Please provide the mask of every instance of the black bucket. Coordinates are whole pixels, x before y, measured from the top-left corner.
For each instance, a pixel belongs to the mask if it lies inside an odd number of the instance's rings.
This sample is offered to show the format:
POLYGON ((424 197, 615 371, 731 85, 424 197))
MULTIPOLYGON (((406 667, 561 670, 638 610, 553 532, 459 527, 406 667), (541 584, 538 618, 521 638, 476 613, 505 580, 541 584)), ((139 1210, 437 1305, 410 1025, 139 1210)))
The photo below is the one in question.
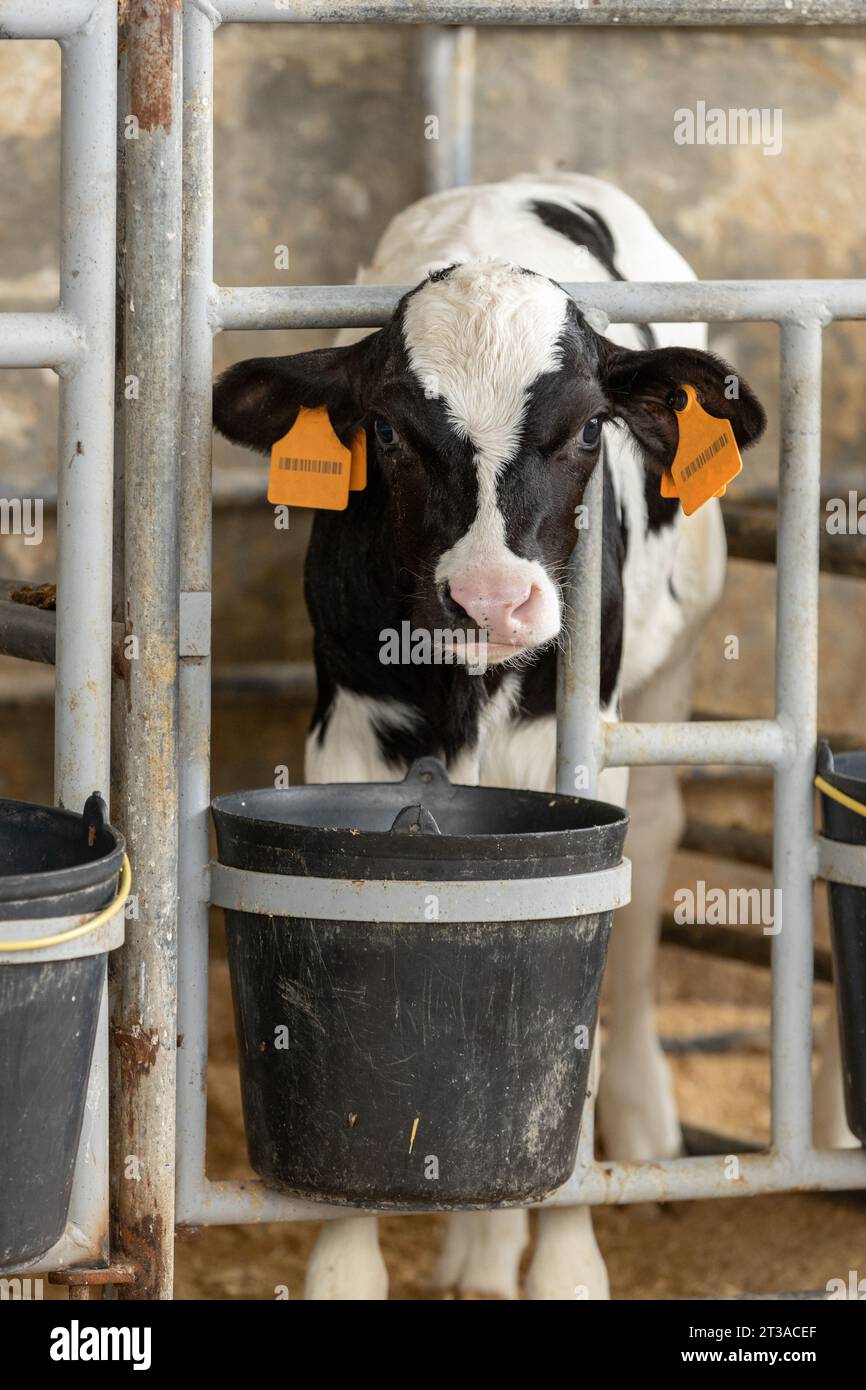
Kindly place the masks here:
MULTIPOLYGON (((828 881, 831 930, 841 1047, 844 1070, 845 1105, 849 1128, 866 1145, 866 887, 828 881)), ((825 782, 861 805, 866 806, 866 751, 847 752, 834 756, 827 744, 822 742, 819 750, 818 773, 825 782)), ((821 792, 823 835, 827 840, 863 847, 866 863, 866 817, 821 792)))
POLYGON ((607 803, 535 792, 454 786, 436 759, 421 759, 402 783, 323 785, 220 796, 213 805, 220 861, 212 873, 212 900, 225 907, 247 1139, 252 1166, 268 1184, 299 1196, 344 1205, 412 1209, 490 1206, 539 1198, 561 1185, 573 1172, 612 910, 628 898, 628 865, 622 861, 627 814, 607 803))
POLYGON ((123 838, 105 821, 106 805, 96 793, 86 801, 84 815, 0 798, 0 1271, 20 1269, 48 1251, 64 1234, 105 973, 105 952, 122 939, 122 920, 57 945, 9 951, 11 942, 35 941, 73 929, 79 920, 111 904, 116 894, 124 853, 123 838))

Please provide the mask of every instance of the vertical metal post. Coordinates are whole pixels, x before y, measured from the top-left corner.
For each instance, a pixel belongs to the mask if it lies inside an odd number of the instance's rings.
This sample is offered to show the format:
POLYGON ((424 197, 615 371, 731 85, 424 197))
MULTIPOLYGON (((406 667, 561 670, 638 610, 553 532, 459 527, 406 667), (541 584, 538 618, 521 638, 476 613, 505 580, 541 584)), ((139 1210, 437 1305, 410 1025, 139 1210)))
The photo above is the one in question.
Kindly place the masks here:
POLYGON ((213 33, 210 19, 196 6, 186 6, 184 20, 184 233, 181 516, 184 541, 180 568, 181 602, 199 609, 202 621, 181 647, 180 677, 179 1016, 183 1020, 178 1053, 177 1100, 177 1205, 179 1222, 199 1209, 205 1173, 206 1083, 207 1075, 209 788, 211 686, 210 627, 211 550, 211 424, 212 332, 208 313, 213 271, 213 33))
POLYGON ((457 186, 469 185, 473 178, 473 156, 476 56, 476 30, 470 26, 461 26, 456 31, 453 116, 454 130, 453 183, 457 186))
POLYGON ((87 352, 73 370, 62 374, 60 398, 60 464, 58 472, 57 652, 56 663, 55 782, 58 803, 78 810, 95 787, 107 794, 109 784, 114 295, 115 227, 115 54, 113 5, 99 4, 90 27, 62 43, 61 246, 61 301, 79 324, 86 338, 87 352))
POLYGON ((117 1288, 117 1298, 170 1298, 172 1287, 174 1226, 177 855, 178 472, 181 350, 181 0, 128 0, 127 51, 130 109, 120 116, 128 125, 125 190, 127 218, 125 331, 126 373, 135 388, 125 403, 125 571, 127 624, 139 648, 129 663, 124 755, 126 800, 122 819, 131 850, 138 915, 128 919, 118 1002, 111 1030, 123 1083, 112 1112, 116 1144, 115 1236, 120 1250, 139 1267, 136 1283, 117 1288))
POLYGON ((821 411, 821 326, 816 322, 783 324, 781 331, 781 441, 777 561, 776 664, 776 706, 778 719, 792 735, 793 749, 789 762, 775 773, 774 836, 774 883, 781 901, 781 930, 773 942, 772 1078, 772 1141, 783 1155, 796 1160, 811 1144, 811 1059, 813 870, 812 857, 817 698, 821 411))
MULTIPOLYGON (((575 523, 584 520, 569 565, 564 596, 563 646, 557 664, 557 702, 556 791, 570 796, 581 790, 588 796, 595 796, 601 757, 599 714, 602 554, 604 483, 604 457, 603 452, 584 492, 581 511, 575 518, 575 523)), ((594 1106, 587 1105, 581 1127, 577 1169, 590 1168, 594 1157, 594 1106)), ((592 1046, 599 1046, 597 1037, 592 1046)))
POLYGON ((582 502, 584 510, 575 517, 576 524, 583 521, 570 562, 564 596, 563 648, 557 664, 557 704, 556 791, 572 795, 579 790, 592 797, 595 793, 601 764, 599 711, 601 625, 601 579, 604 483, 603 464, 601 459, 589 480, 582 502))
MULTIPOLYGON (((75 319, 86 341, 86 354, 61 376, 59 428, 56 687, 55 708, 55 795, 57 803, 79 811, 92 790, 109 791, 115 216, 115 187, 116 15, 112 0, 96 5, 88 25, 61 44, 61 304, 75 319)), ((104 988, 67 1228, 71 1237, 67 1258, 83 1261, 105 1259, 108 1243, 108 1191, 107 1002, 104 988)))
POLYGON ((430 194, 471 182, 475 55, 475 32, 474 28, 427 25, 419 30, 417 59, 422 116, 424 123, 424 192, 430 194), (436 117, 436 129, 427 129, 426 122, 429 117, 436 117))

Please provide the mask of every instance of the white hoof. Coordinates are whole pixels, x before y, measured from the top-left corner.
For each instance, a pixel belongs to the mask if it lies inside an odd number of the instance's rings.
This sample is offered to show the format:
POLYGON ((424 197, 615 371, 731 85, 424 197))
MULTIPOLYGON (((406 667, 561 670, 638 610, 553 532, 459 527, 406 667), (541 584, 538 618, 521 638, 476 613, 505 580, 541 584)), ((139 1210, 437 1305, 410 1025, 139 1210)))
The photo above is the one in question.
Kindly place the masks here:
POLYGON ((637 1162, 676 1157, 682 1152, 682 1137, 669 1069, 658 1041, 654 1038, 643 1048, 639 1065, 635 1065, 635 1050, 619 1059, 615 1046, 609 1049, 602 1072, 598 1101, 598 1122, 608 1158, 626 1162, 637 1162))
POLYGON ((816 1084, 813 1099, 813 1131, 815 1147, 819 1149, 836 1149, 855 1148, 860 1146, 860 1142, 848 1126, 841 1086, 835 1077, 825 1079, 824 1084, 816 1084))
POLYGON ((607 1270, 593 1232, 590 1209, 586 1207, 545 1208, 539 1213, 537 1244, 525 1285, 526 1298, 534 1301, 547 1300, 567 1301, 582 1300, 607 1300, 610 1296, 607 1270))
POLYGON ((454 1289, 465 1295, 478 1294, 512 1300, 518 1298, 518 1279, 520 1260, 528 1238, 528 1213, 523 1209, 487 1212, 457 1212, 449 1216, 443 1246, 431 1278, 432 1287, 439 1289, 454 1289))
POLYGON ((353 1300, 380 1301, 388 1298, 388 1274, 378 1243, 376 1217, 360 1217, 334 1220, 323 1224, 307 1266, 304 1299, 343 1301, 353 1300))

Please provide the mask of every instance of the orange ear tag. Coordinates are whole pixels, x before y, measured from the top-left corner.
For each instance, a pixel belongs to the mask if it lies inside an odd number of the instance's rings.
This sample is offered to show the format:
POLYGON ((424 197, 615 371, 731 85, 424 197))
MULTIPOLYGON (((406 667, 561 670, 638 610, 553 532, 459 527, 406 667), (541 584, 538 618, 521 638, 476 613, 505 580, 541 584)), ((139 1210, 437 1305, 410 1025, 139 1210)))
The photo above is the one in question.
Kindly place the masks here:
POLYGON ((681 388, 686 397, 686 405, 678 412, 679 442, 670 473, 662 475, 661 496, 678 497, 686 515, 691 515, 713 496, 723 496, 727 486, 742 470, 742 461, 730 421, 709 415, 699 403, 693 387, 684 384, 681 388))
POLYGON ((660 495, 664 498, 671 500, 678 499, 679 494, 673 481, 670 474, 666 470, 661 473, 660 488, 660 495))
POLYGON ((343 510, 347 507, 353 454, 340 441, 332 427, 326 406, 313 409, 301 407, 295 423, 285 436, 273 445, 267 498, 270 503, 319 509, 343 510))
POLYGON ((351 448, 351 467, 349 487, 350 491, 360 491, 365 489, 367 480, 367 443, 366 430, 362 428, 356 432, 353 438, 351 448))

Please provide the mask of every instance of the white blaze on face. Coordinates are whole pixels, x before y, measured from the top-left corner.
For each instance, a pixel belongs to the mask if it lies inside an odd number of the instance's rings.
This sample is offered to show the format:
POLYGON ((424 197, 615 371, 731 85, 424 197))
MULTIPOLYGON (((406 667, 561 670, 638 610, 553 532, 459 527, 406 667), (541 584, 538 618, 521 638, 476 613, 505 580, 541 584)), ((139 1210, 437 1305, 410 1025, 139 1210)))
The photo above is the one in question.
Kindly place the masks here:
POLYGON ((461 264, 441 280, 427 284, 408 300, 404 318, 404 337, 411 367, 428 397, 442 399, 455 432, 474 446, 478 485, 478 511, 470 528, 438 561, 435 577, 479 626, 487 629, 495 660, 507 659, 509 646, 518 650, 539 646, 557 635, 561 621, 558 591, 542 564, 519 557, 506 545, 505 522, 497 502, 497 480, 506 464, 516 455, 529 389, 539 377, 561 366, 559 342, 566 320, 568 298, 558 286, 498 260, 461 264))

